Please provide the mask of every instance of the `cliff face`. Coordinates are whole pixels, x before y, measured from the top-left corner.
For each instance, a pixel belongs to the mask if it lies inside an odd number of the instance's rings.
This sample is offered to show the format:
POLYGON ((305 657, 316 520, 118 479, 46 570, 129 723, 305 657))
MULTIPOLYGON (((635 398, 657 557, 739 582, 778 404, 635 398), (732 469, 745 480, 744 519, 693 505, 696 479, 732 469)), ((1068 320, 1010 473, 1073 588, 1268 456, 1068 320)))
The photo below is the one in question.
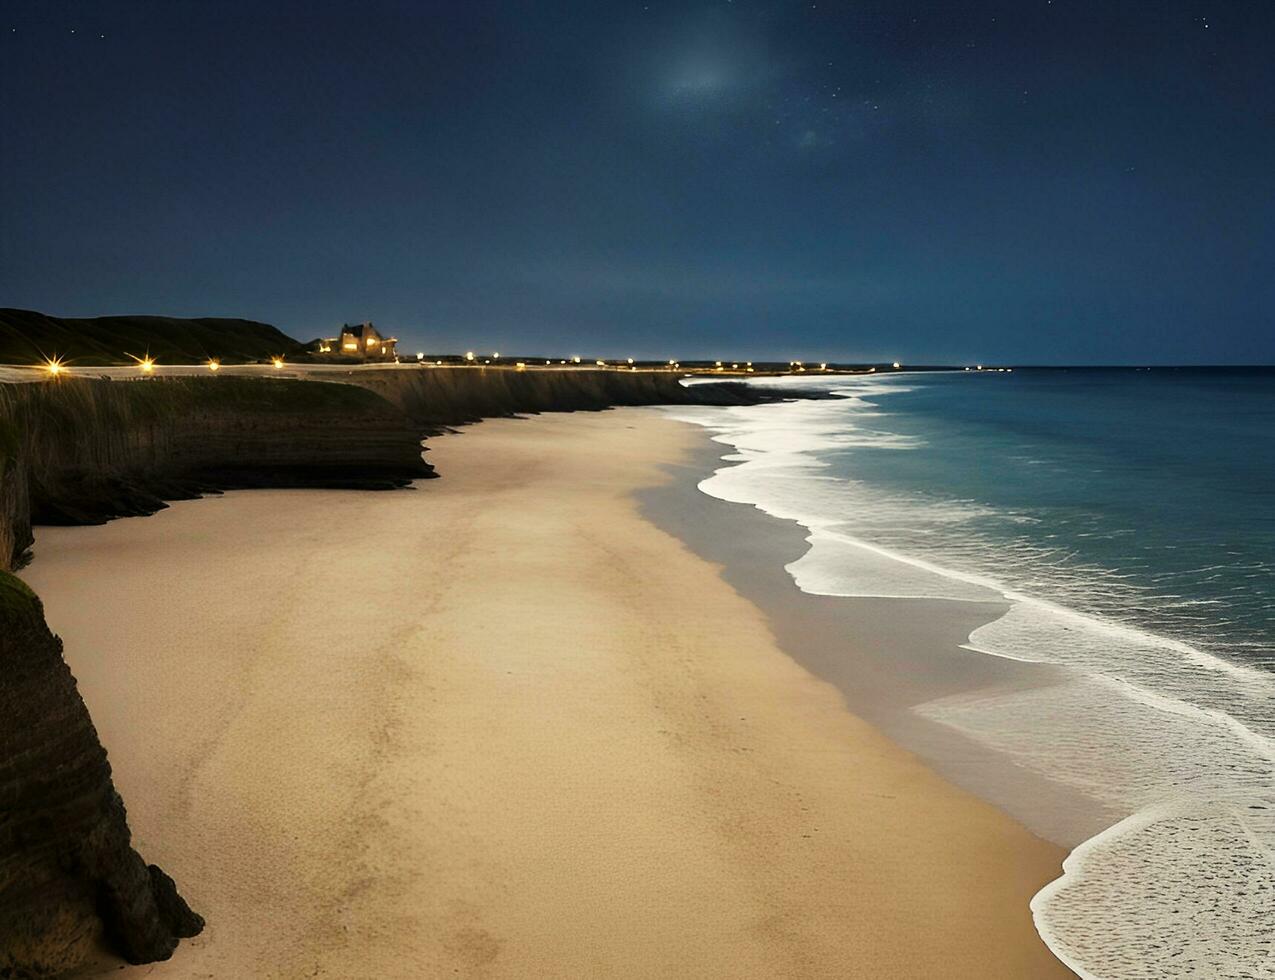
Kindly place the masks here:
POLYGON ((575 369, 514 371, 506 368, 419 368, 353 372, 342 379, 375 391, 403 409, 413 420, 435 430, 492 417, 552 411, 599 410, 615 406, 691 404, 720 405, 749 405, 793 396, 734 382, 682 386, 677 374, 664 372, 575 369))
POLYGON ((673 373, 575 370, 518 372, 506 369, 439 369, 421 368, 327 374, 337 382, 240 377, 175 377, 123 382, 65 378, 43 383, 0 386, 0 568, 17 568, 32 543, 32 524, 96 524, 113 518, 153 513, 170 501, 224 489, 307 486, 386 490, 435 473, 419 454, 422 434, 488 417, 547 411, 598 410, 617 405, 692 404, 753 404, 783 396, 732 382, 683 387, 673 373))
POLYGON ((281 486, 317 486, 368 489, 394 488, 433 474, 421 458, 419 426, 375 393, 352 386, 273 379, 199 377, 124 383, 69 379, 49 383, 0 386, 0 444, 0 548, 0 567, 15 567, 32 543, 31 524, 96 524, 115 517, 153 513, 170 501, 221 489, 281 486))
POLYGON ((132 850, 124 807, 113 785, 105 752, 63 657, 61 642, 48 630, 38 598, 12 575, 0 571, 0 673, 0 744, 5 752, 0 762, 0 976, 46 976, 73 968, 101 935, 132 963, 168 959, 180 938, 198 934, 204 923, 179 896, 171 879, 132 850))
POLYGON ((152 513, 167 501, 219 489, 277 486, 319 486, 385 490, 434 473, 421 458, 422 431, 513 413, 664 403, 746 404, 772 398, 739 385, 681 386, 673 375, 593 371, 423 370, 358 371, 337 383, 242 377, 189 377, 118 383, 64 378, 44 383, 0 385, 0 976, 45 976, 73 968, 99 935, 132 962, 148 962, 170 956, 179 938, 196 934, 203 923, 182 901, 171 878, 132 851, 123 803, 113 787, 106 755, 37 598, 6 570, 20 564, 32 543, 33 523, 99 523, 118 516, 152 513))

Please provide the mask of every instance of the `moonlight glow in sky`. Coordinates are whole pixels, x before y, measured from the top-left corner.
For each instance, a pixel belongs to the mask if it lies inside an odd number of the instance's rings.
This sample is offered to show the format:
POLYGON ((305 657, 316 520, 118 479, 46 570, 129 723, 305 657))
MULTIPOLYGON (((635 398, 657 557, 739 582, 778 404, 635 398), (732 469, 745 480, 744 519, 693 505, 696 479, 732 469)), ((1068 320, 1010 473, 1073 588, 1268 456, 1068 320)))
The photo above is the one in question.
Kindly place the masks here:
POLYGON ((803 3, 735 2, 287 3, 14 0, 0 15, 0 304, 66 315, 141 312, 255 317, 308 340, 344 320, 372 318, 416 348, 833 359, 1106 363, 1275 362, 1275 5, 1237 0, 1041 0, 803 3))

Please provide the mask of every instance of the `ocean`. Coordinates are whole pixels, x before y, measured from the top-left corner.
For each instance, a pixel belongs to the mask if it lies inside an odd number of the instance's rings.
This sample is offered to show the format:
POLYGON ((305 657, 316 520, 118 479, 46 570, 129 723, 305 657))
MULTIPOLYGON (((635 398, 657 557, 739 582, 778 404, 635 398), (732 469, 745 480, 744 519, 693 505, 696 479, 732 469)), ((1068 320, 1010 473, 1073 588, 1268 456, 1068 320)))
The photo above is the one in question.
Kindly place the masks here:
POLYGON ((758 381, 826 388, 837 398, 741 408, 676 410, 734 450, 700 489, 806 526, 810 548, 787 568, 801 590, 821 595, 1007 599, 1009 612, 970 634, 968 648, 991 656, 1059 665, 1068 679, 1046 687, 941 699, 916 710, 1051 780, 1065 784, 1127 818, 1073 850, 1062 876, 1035 896, 1032 907, 1038 929, 1055 953, 1084 978, 1275 977, 1275 565, 1275 371, 1264 369, 1154 369, 1018 369, 758 381))

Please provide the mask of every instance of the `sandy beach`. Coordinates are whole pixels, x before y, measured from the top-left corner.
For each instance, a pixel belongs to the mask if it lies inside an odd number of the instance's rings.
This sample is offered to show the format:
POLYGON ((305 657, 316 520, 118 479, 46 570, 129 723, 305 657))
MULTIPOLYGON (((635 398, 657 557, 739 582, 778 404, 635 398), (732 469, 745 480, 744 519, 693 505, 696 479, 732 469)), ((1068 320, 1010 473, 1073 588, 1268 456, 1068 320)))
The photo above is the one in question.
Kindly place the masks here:
POLYGON ((766 615, 723 578, 719 568, 645 516, 639 498, 704 447, 703 433, 646 409, 489 421, 428 443, 442 478, 403 492, 255 491, 178 504, 155 516, 88 528, 40 528, 26 580, 39 592, 106 746, 140 851, 170 872, 209 926, 167 962, 121 971, 103 960, 97 972, 164 977, 1070 977, 1035 935, 1027 903, 1058 872, 1065 851, 943 778, 848 709, 845 695, 788 655, 766 615))

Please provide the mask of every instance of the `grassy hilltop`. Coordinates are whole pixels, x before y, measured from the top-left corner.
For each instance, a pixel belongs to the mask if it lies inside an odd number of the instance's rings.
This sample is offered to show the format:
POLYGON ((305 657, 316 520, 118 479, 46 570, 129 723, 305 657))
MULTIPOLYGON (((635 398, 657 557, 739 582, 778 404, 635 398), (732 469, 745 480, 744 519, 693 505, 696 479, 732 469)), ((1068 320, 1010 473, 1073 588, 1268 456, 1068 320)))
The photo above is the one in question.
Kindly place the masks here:
POLYGON ((228 363, 257 361, 280 355, 295 355, 303 346, 270 324, 234 318, 179 318, 137 315, 84 318, 59 318, 32 311, 0 308, 0 363, 17 364, 37 363, 54 355, 80 365, 112 365, 132 363, 130 355, 142 356, 148 353, 162 361, 196 363, 214 357, 228 363))

